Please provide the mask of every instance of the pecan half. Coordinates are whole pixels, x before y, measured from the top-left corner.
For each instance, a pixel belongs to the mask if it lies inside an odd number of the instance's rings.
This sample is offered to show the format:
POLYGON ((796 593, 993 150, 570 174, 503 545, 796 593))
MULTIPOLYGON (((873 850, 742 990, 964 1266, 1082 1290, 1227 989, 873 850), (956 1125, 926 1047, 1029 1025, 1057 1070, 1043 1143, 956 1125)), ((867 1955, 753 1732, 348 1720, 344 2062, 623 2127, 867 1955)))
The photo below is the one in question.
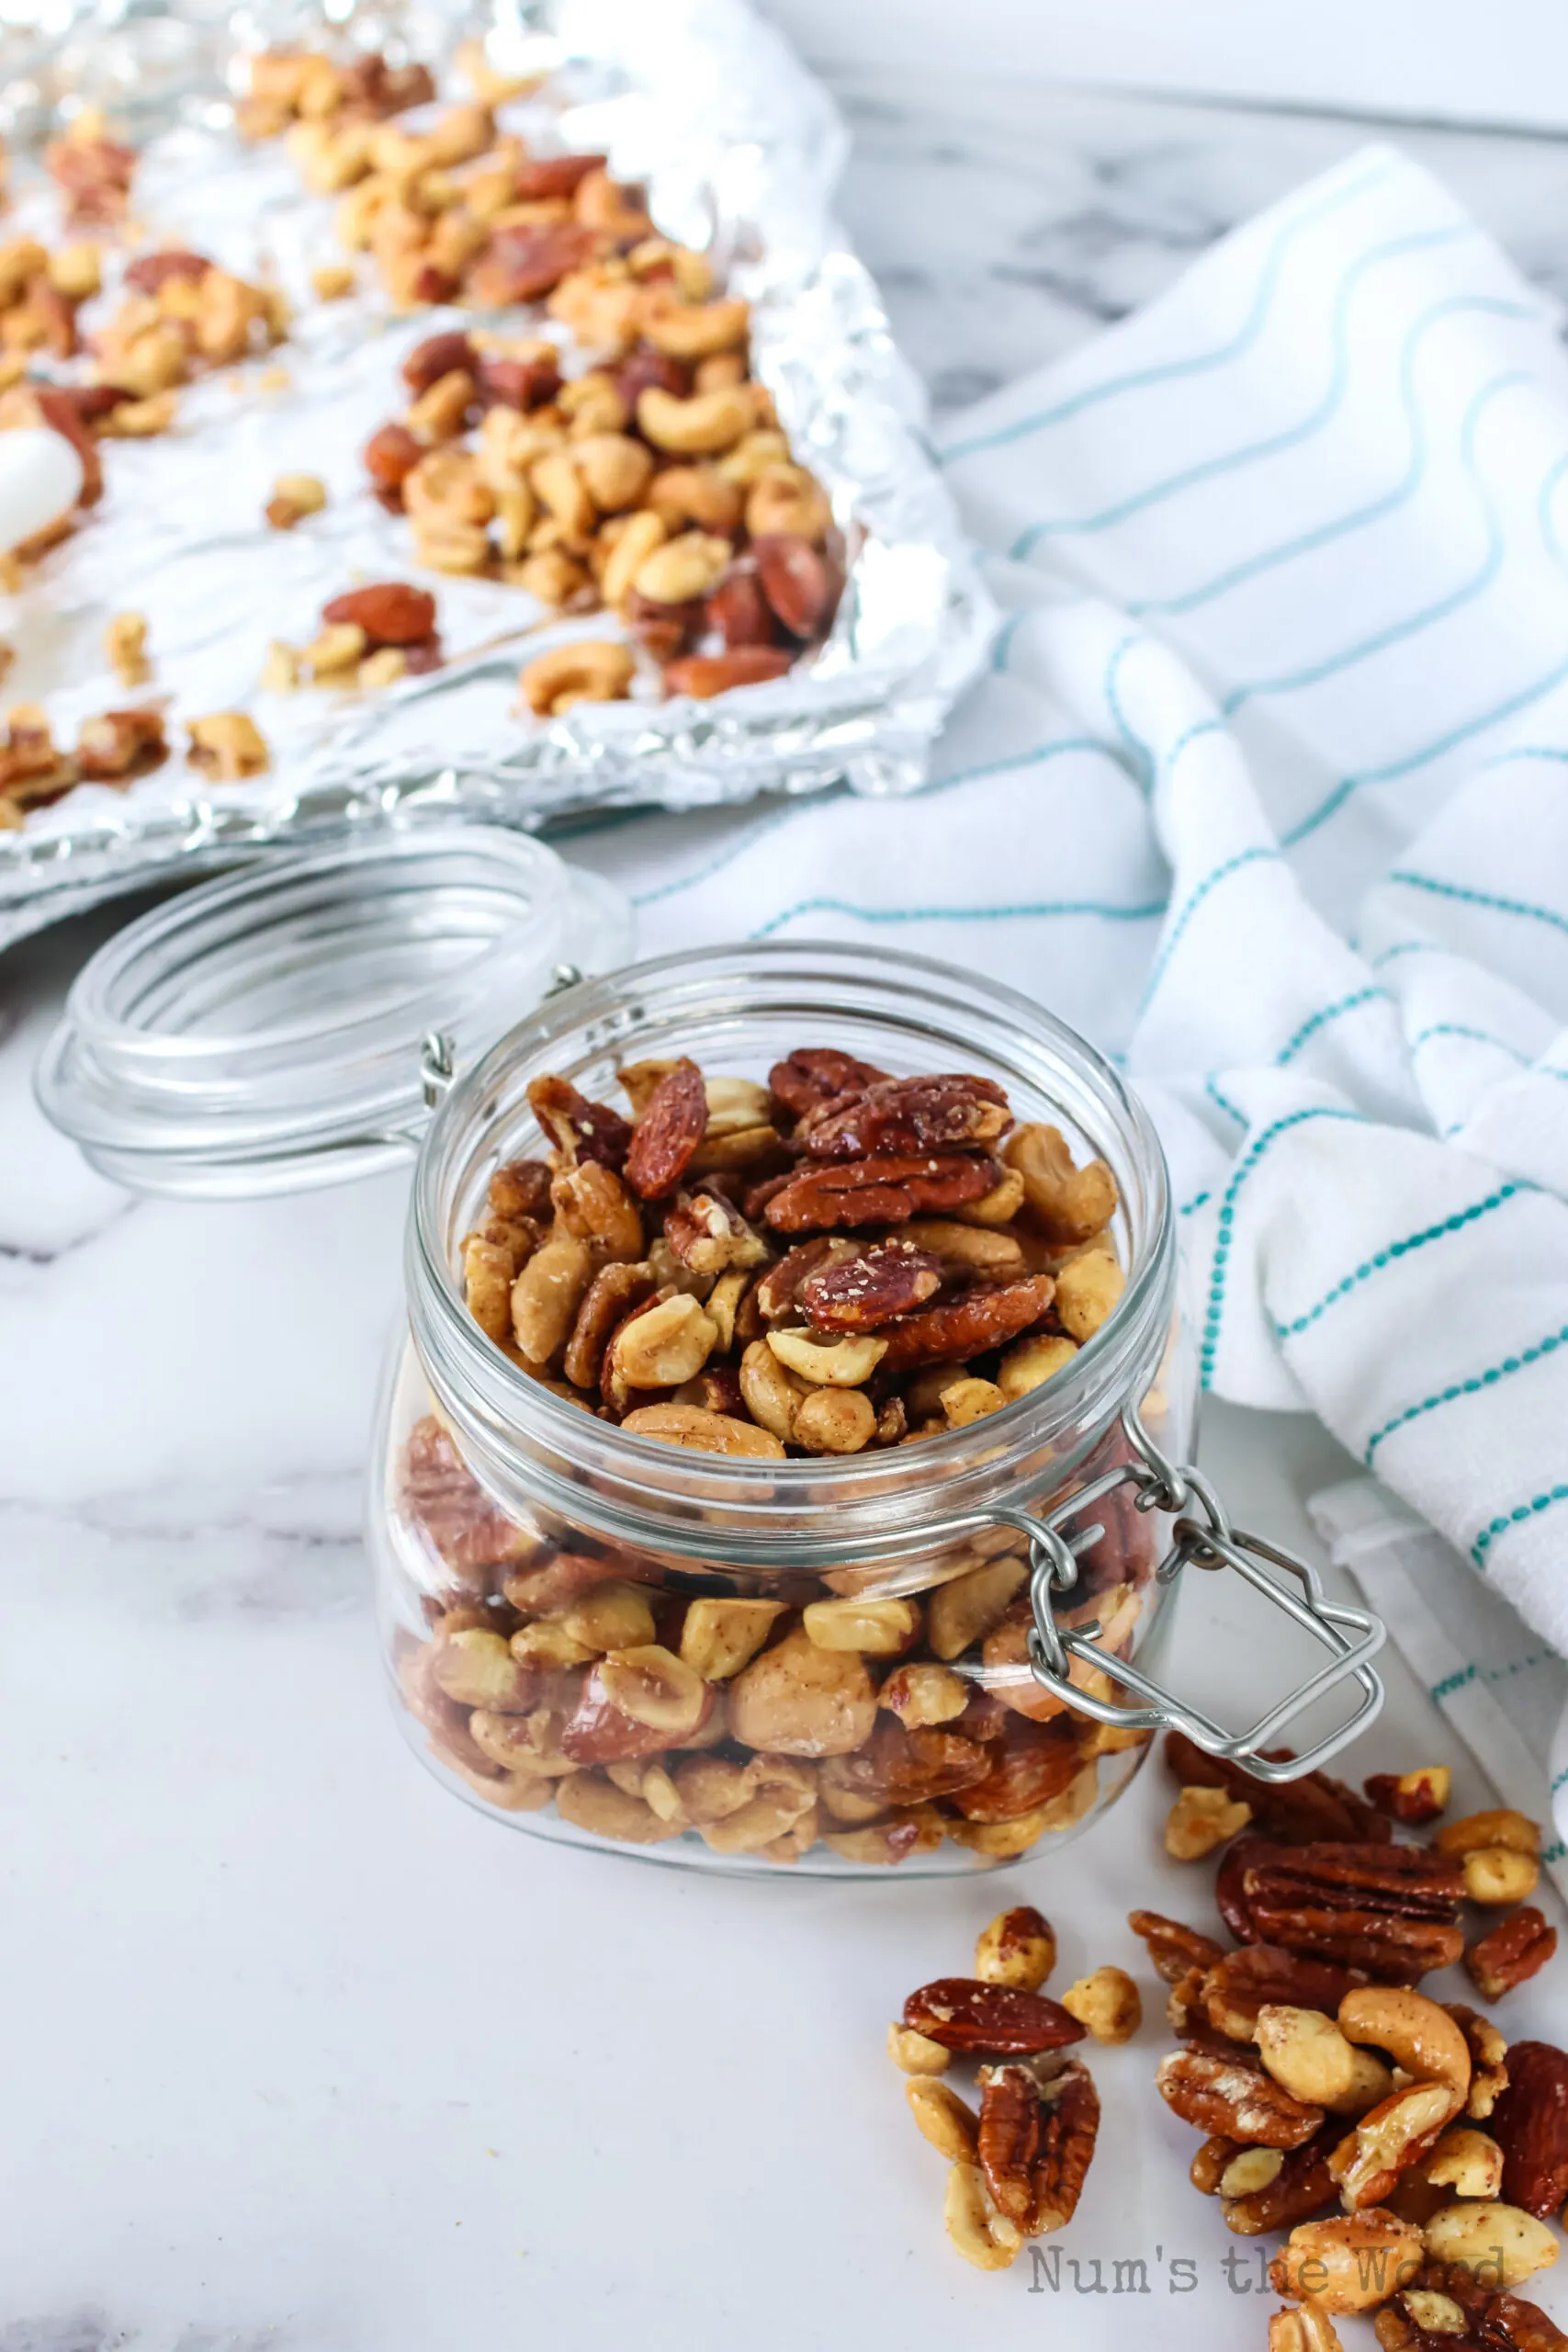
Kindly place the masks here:
POLYGON ((798 1305, 798 1295, 807 1276, 821 1269, 854 1262, 868 1246, 847 1236, 823 1235, 792 1248, 758 1280, 755 1295, 759 1312, 767 1321, 798 1321, 805 1310, 798 1305))
POLYGON ((994 1170, 990 1161, 968 1155, 932 1153, 919 1157, 894 1155, 841 1163, 807 1166, 782 1180, 764 1204, 766 1222, 776 1230, 789 1232, 829 1230, 871 1224, 898 1224, 924 1211, 952 1208, 978 1198, 993 1187, 994 1170))
POLYGON ((1016 1282, 976 1288, 953 1300, 915 1311, 885 1327, 887 1350, 881 1367, 886 1372, 904 1370, 921 1363, 958 1361, 996 1349, 1037 1323, 1050 1307, 1055 1283, 1049 1274, 1034 1274, 1016 1282))
POLYGON ((933 1981, 910 1995, 904 2005, 903 2022, 946 2049, 1018 2057, 1056 2049, 1084 2039, 1084 2030, 1059 2004, 1045 1997, 963 1976, 933 1981))
POLYGON ((963 1075, 880 1081, 845 1101, 831 1103, 803 1120, 797 1134, 813 1159, 851 1160, 873 1156, 987 1147, 999 1139, 1011 1119, 1001 1090, 987 1080, 963 1075))
POLYGON ((1556 1952, 1558 1934, 1535 1906, 1524 1906, 1503 1919, 1472 1945, 1465 1954, 1464 1967, 1483 1996, 1494 2000, 1536 1974, 1556 1952))
POLYGON ((784 1109, 796 1120, 840 1096, 852 1093, 886 1080, 888 1073, 836 1048, 806 1048, 795 1050, 771 1069, 768 1080, 772 1091, 784 1109))
POLYGON ((1167 1984, 1179 1984, 1194 1968, 1206 1973, 1224 1957, 1222 1947, 1213 1939, 1193 1928, 1152 1911, 1139 1909, 1128 1914, 1128 1925, 1145 1944, 1156 1973, 1167 1984))
POLYGON ((1032 2201, 1032 2172, 1041 2140, 1041 2091, 1033 2075, 1022 2065, 1005 2064, 984 2071, 976 2152, 998 2209, 1015 2223, 1024 2222, 1032 2201))
POLYGON ((449 1435, 432 1416, 414 1424, 404 1449, 399 1493, 400 1508, 416 1529, 422 1532, 445 1566, 461 1582, 483 1586, 491 1569, 525 1557, 534 1549, 534 1540, 495 1506, 460 1459, 449 1435))
POLYGON ((1427 2154, 1462 2104, 1463 2094, 1447 2083, 1417 2082, 1396 2090, 1359 2118, 1329 2156, 1329 2168, 1339 2185, 1345 2210, 1354 2211, 1384 2204, 1401 2175, 1427 2154))
POLYGON ((1248 1912, 1245 1888, 1246 1874, 1253 1864, 1273 1855, 1278 1850, 1270 1841, 1252 1832, 1244 1832, 1224 1850, 1213 1890, 1216 1906, 1226 1928, 1241 1943, 1258 1940, 1248 1912))
POLYGON ((1007 1822, 1033 1811, 1066 1791, 1082 1764, 1069 1718, 1064 1716, 1043 1725, 1010 1712, 998 1738, 987 1750, 989 1769, 985 1777, 955 1792, 953 1803, 967 1820, 980 1824, 1007 1822))
POLYGON ((1541 2219, 1551 2215, 1568 2197, 1568 2053, 1545 2042, 1529 2041, 1512 2044, 1507 2052, 1508 2084, 1492 2111, 1488 2129, 1504 2151, 1502 2199, 1541 2219))
POLYGON ((1168 2054, 1160 2063, 1156 2076, 1157 2088, 1174 2112, 1207 2133, 1223 2135, 1246 2144, 1291 2149, 1305 2143, 1324 2124, 1324 2110, 1297 2100, 1256 2066, 1213 2053, 1190 2050, 1168 2054))
POLYGON ((650 1299, 656 1287, 652 1269, 645 1262, 616 1261, 601 1268, 592 1280, 579 1307, 561 1363, 566 1378, 578 1387, 591 1390, 598 1381, 605 1351, 614 1332, 631 1312, 650 1299))
POLYGON ((807 1272, 794 1294, 808 1322, 818 1329, 835 1331, 875 1330, 935 1295, 942 1283, 941 1261, 931 1253, 896 1238, 837 1263, 827 1264, 807 1272))
POLYGON ((1054 2079, 1042 2087, 1041 2098, 1044 2112, 1039 2153, 1035 2160, 1031 2207, 1024 2226, 1027 2236, 1043 2235, 1065 2226, 1074 2216, 1095 2150, 1100 2120, 1100 2101, 1091 2077, 1079 2061, 1069 2061, 1054 2079))
POLYGON ((587 1100, 575 1087, 560 1077, 547 1076, 530 1082, 526 1095, 536 1116, 564 1164, 572 1166, 579 1159, 594 1160, 617 1172, 624 1167, 632 1133, 630 1125, 606 1105, 587 1100))
POLYGON ((1375 2314, 1374 2327, 1381 2352, 1565 2352, 1568 2337, 1535 2303, 1489 2286, 1465 2265, 1428 2262, 1375 2314))
POLYGON ((1363 1970, 1376 1981, 1406 1984, 1459 1958, 1464 1945, 1457 1910, 1463 1882, 1460 1865, 1446 1855, 1414 1846, 1326 1842, 1267 1849, 1245 1868, 1242 1890, 1253 1939, 1276 1943, 1293 1952, 1363 1970))
POLYGON ((1207 1972, 1201 1990, 1205 2012, 1213 2029, 1241 2042, 1251 2041, 1261 2007, 1280 2006, 1323 2011, 1332 2016, 1353 1984, 1366 1981, 1360 1973, 1300 1955, 1270 1944, 1256 1943, 1224 1955, 1207 1972))
POLYGON ((705 1082, 697 1064, 682 1056, 655 1087, 633 1127, 626 1159, 626 1181, 643 1199, 652 1199, 672 1191, 680 1182, 703 1138, 708 1117, 705 1082))
POLYGON ((1259 1782, 1233 1762, 1206 1754, 1182 1733, 1168 1732, 1164 1749, 1165 1763, 1180 1787, 1201 1786, 1220 1788, 1248 1804, 1258 1833, 1280 1844, 1305 1844, 1322 1841, 1385 1842, 1392 1839, 1392 1826, 1374 1806, 1362 1801, 1347 1785, 1320 1771, 1310 1772, 1294 1781, 1275 1784, 1259 1782))

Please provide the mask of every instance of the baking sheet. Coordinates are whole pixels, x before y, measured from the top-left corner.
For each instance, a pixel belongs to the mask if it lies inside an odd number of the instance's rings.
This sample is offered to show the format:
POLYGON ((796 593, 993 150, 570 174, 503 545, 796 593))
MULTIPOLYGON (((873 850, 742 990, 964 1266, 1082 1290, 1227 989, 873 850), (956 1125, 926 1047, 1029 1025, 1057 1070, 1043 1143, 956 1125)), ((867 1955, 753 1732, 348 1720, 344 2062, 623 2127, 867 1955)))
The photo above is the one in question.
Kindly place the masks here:
MULTIPOLYGON (((544 92, 502 109, 500 120, 541 145, 606 149, 617 176, 646 180, 659 226, 710 251, 753 309, 753 358, 798 457, 820 477, 858 547, 829 642, 787 678, 707 703, 660 700, 651 673, 630 703, 582 707, 550 723, 516 716, 518 663, 554 639, 616 633, 609 615, 555 620, 518 588, 423 572, 412 560, 406 523, 370 499, 357 452, 398 405, 397 364, 409 345, 470 311, 390 318, 378 292, 323 306, 309 295, 310 269, 340 255, 330 199, 305 194, 279 143, 245 147, 231 131, 227 91, 243 86, 241 50, 321 35, 312 13, 259 10, 226 29, 190 19, 77 20, 67 36, 41 41, 10 78, 4 109, 14 135, 39 132, 53 109, 95 97, 151 141, 133 191, 133 213, 155 243, 184 240, 245 277, 274 270, 298 308, 289 338, 270 356, 185 388, 175 431, 152 441, 105 444, 107 492, 78 534, 31 571, 21 594, 0 601, 0 632, 17 650, 6 698, 43 701, 63 742, 85 717, 130 700, 101 652, 105 619, 127 606, 147 614, 158 691, 174 715, 247 707, 273 750, 271 773, 240 784, 211 784, 177 759, 124 791, 85 785, 0 841, 0 944, 84 903, 179 868, 325 831, 470 809, 489 820, 535 825, 569 811, 645 803, 682 808, 845 782, 863 792, 908 791, 923 780, 931 737, 983 657, 993 615, 922 439, 923 395, 894 347, 874 287, 830 215, 845 139, 829 100, 782 41, 739 0, 667 0, 655 11, 615 0, 540 0, 491 30, 492 51, 505 69, 554 69, 544 92), (371 697, 312 690, 270 696, 256 686, 268 639, 307 642, 323 602, 359 576, 412 578, 435 591, 447 667, 371 697), (266 530, 260 511, 278 472, 320 473, 330 505, 289 534, 266 530)), ((484 20, 386 10, 350 17, 353 39, 440 61, 484 20)), ((22 192, 6 226, 12 235, 47 221, 53 197, 22 192)))

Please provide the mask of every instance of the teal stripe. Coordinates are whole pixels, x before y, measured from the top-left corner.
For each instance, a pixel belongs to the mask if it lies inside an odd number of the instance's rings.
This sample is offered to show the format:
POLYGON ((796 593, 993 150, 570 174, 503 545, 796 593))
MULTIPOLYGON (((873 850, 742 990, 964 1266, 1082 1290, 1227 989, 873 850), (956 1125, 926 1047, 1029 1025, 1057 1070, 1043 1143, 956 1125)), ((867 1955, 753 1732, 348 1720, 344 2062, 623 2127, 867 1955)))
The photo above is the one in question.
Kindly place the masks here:
POLYGON ((1033 608, 1026 606, 1014 611, 1004 622, 998 633, 992 650, 991 666, 994 673, 1002 674, 1006 670, 1013 639, 1022 623, 1031 616, 1033 608))
POLYGON ((1303 445, 1319 432, 1342 404, 1349 383, 1349 313, 1351 299, 1362 280, 1385 262, 1467 241, 1480 232, 1471 223, 1411 232, 1358 254, 1348 266, 1336 290, 1330 327, 1332 359, 1327 388, 1314 407, 1292 426, 1190 465, 1086 517, 1052 517, 1032 525, 1016 537, 1008 552, 1014 560, 1024 560, 1045 539, 1098 534, 1178 494, 1303 445))
POLYGON ((1177 946, 1198 909, 1217 886, 1251 864, 1278 861, 1280 852, 1271 845, 1255 845, 1230 857, 1202 878, 1188 898, 1175 922, 1155 964, 1140 1001, 1138 1014, 1146 1009, 1168 966, 1177 946))
POLYGON ((1568 1786, 1568 1767, 1563 1767, 1550 1782, 1549 1795, 1555 1796, 1564 1786, 1568 1786))
POLYGON ((1445 620, 1483 594, 1500 572, 1506 542, 1495 503, 1480 476, 1475 443, 1481 419, 1489 402, 1503 391, 1536 381, 1521 370, 1493 379, 1473 399, 1463 420, 1460 441, 1461 458, 1481 507, 1486 537, 1486 552, 1470 578, 1442 597, 1341 650, 1297 671, 1238 685, 1224 696, 1220 708, 1227 718, 1250 700, 1295 692, 1320 684, 1445 620))
POLYGON ((1451 1037, 1482 1044, 1498 1049, 1520 1063, 1527 1063, 1530 1057, 1502 1039, 1476 1027, 1458 1023, 1438 1023, 1423 1029, 1408 1041, 1412 1056, 1430 1040, 1451 1037))
POLYGON ((1446 1698, 1476 1679, 1478 1671, 1476 1666, 1472 1663, 1449 1675, 1431 1687, 1430 1695, 1433 1701, 1439 1703, 1446 1698))
MULTIPOLYGON (((1431 455, 1416 403, 1415 371, 1420 344, 1407 340, 1400 358, 1400 398, 1411 443, 1404 476, 1389 492, 1330 522, 1242 560, 1180 595, 1131 601, 1125 608, 1134 617, 1184 615, 1281 565, 1300 560, 1386 518, 1412 501, 1424 480, 1431 455)), ((1540 309, 1487 296, 1464 299, 1464 308, 1499 316, 1540 321, 1540 309)))
POLYGON ((1395 868, 1387 875, 1384 881, 1460 902, 1532 920, 1568 933, 1568 915, 1554 910, 1483 891, 1421 874, 1413 870, 1395 868))
POLYGON ((1210 1100, 1226 1115, 1233 1120, 1245 1130, 1249 1123, 1246 1114, 1222 1093, 1211 1073, 1204 1079, 1204 1090, 1210 1100))
POLYGON ((1378 1446, 1394 1432, 1421 1419, 1432 1411, 1466 1396, 1481 1394, 1528 1366, 1550 1358, 1568 1341, 1568 1325, 1504 1360, 1477 1375, 1466 1377, 1409 1407, 1391 1419, 1370 1438, 1362 1456, 1365 1466, 1370 1467, 1378 1446))
POLYGON ((1206 1188, 1200 1192, 1190 1200, 1179 1206, 1178 1214, 1182 1216, 1190 1216, 1208 1202, 1212 1197, 1212 1189, 1206 1188))
POLYGON ((1282 1066, 1291 1060, 1315 1034, 1330 1022, 1369 1002, 1380 1001, 1393 1003, 1391 991, 1374 984, 1360 989, 1321 1009, 1301 1025, 1274 1057, 1277 1066, 1282 1066))
POLYGON ((1236 1199, 1242 1186, 1273 1141, 1280 1135, 1314 1119, 1325 1118, 1361 1123, 1362 1114, 1329 1106, 1311 1106, 1283 1116, 1266 1128, 1241 1156, 1228 1183, 1218 1215, 1219 1231, 1215 1244, 1200 1360, 1201 1387, 1209 1389, 1223 1314, 1226 1263, 1229 1257, 1236 1199))
POLYGON ((1568 455, 1564 455, 1550 470, 1538 492, 1537 512, 1542 537, 1549 551, 1559 563, 1565 562, 1564 554, 1557 531, 1552 507, 1556 490, 1568 472, 1568 455))
POLYGON ((1295 846, 1332 817, 1355 791, 1367 785, 1399 780, 1543 698, 1568 679, 1568 661, 1564 661, 1536 681, 1481 714, 1457 725, 1418 751, 1383 765, 1354 773, 1343 778, 1322 803, 1281 836, 1284 846, 1295 846))
POLYGON ((630 902, 636 909, 652 905, 695 888, 727 869, 761 841, 805 813, 800 808, 793 808, 773 814, 749 829, 710 861, 689 874, 633 895, 630 902))
POLYGON ((1568 1843, 1559 1838, 1540 1849, 1540 1860, 1543 1865, 1551 1866, 1568 1856, 1568 1843))
POLYGON ((1168 749, 1159 755, 1158 770, 1168 775, 1174 768, 1178 761, 1191 744, 1209 736, 1219 736, 1228 733, 1223 723, 1217 717, 1208 717, 1186 729, 1168 749))
POLYGON ((1105 401, 1131 390, 1200 375, 1243 355, 1265 326, 1286 254, 1300 236, 1386 181, 1400 166, 1384 160, 1367 173, 1281 221, 1263 263, 1248 313, 1235 334, 1208 351, 1129 371, 1089 387, 1046 410, 949 447, 940 457, 943 466, 954 465, 978 452, 1003 446, 1050 428, 1105 401))
POLYGON ((1113 724, 1122 741, 1134 763, 1138 781, 1146 786, 1152 779, 1154 763, 1149 745, 1131 728, 1121 704, 1118 680, 1122 664, 1126 656, 1147 640, 1135 633, 1122 639, 1113 650, 1108 661, 1102 684, 1102 693, 1113 724))
POLYGON ((1494 1210, 1519 1192, 1534 1189, 1509 1182, 1482 1200, 1430 1226, 1386 1245, 1333 1286, 1310 1309, 1288 1322, 1275 1321, 1275 1335, 1282 1340, 1302 1334, 1328 1309, 1376 1272, 1417 1250, 1461 1229, 1494 1210))
POLYGON ((1166 911, 1163 900, 1142 906, 1121 906, 1090 900, 1070 900, 972 906, 934 904, 904 908, 873 908, 827 895, 796 901, 747 934, 750 940, 765 939, 796 918, 815 913, 835 913, 874 925, 941 921, 988 922, 1084 916, 1113 921, 1139 922, 1157 920, 1166 911))
POLYGON ((1483 1566, 1485 1555, 1496 1538, 1509 1531, 1513 1527, 1526 1522, 1568 1498, 1568 1484, 1559 1484, 1544 1493, 1537 1495, 1527 1503, 1515 1506, 1512 1510, 1493 1519, 1482 1532, 1471 1548, 1470 1556, 1478 1568, 1483 1566))

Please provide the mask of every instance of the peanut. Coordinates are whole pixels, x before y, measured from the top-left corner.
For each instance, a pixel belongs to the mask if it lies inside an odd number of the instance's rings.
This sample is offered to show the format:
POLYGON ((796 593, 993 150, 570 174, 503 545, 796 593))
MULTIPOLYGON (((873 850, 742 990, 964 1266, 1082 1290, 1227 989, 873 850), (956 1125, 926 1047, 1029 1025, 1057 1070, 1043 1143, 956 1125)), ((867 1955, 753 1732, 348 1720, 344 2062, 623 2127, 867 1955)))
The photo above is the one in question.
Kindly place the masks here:
POLYGON ((972 2109, 947 2084, 917 2076, 907 2083, 906 2097, 916 2122, 924 2138, 951 2163, 971 2163, 976 2159, 978 2120, 972 2109))

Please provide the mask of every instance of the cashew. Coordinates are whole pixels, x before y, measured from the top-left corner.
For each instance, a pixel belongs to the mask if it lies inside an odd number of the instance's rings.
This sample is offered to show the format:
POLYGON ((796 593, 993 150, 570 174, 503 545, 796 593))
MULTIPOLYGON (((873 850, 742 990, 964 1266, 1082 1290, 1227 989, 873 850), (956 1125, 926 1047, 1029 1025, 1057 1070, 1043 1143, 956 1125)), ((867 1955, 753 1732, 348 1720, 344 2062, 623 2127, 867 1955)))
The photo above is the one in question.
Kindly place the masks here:
POLYGON ((734 299, 698 305, 652 301, 645 311, 642 326, 643 339, 658 350, 679 359, 696 360, 743 345, 750 328, 750 305, 744 300, 734 299))
POLYGON ((551 649, 525 666, 518 680, 527 707, 538 717, 558 716, 581 702, 608 702, 626 697, 634 675, 635 661, 626 647, 605 640, 585 640, 551 649))
POLYGON ((642 567, 664 541, 666 525, 658 514, 643 510, 627 516, 606 559, 599 582, 605 605, 617 609, 623 605, 642 567))
POLYGON ((1506 2290, 1556 2262, 1559 2251, 1557 2241, 1547 2224, 1522 2210, 1504 2202, 1466 2200, 1450 2206, 1432 2217, 1426 2229, 1427 2251, 1434 2262, 1455 2263, 1473 2270, 1484 2263, 1488 2280, 1497 2280, 1506 2290))
POLYGON ((755 1421, 784 1442, 793 1438, 795 1416, 803 1398, 810 1393, 807 1384, 788 1370, 763 1340, 750 1342, 743 1352, 739 1375, 742 1396, 755 1421))
POLYGON ((770 1330, 765 1343, 787 1368, 818 1385, 858 1387, 867 1381, 886 1351, 887 1341, 863 1333, 834 1341, 819 1341, 806 1328, 770 1330))
POLYGON ((637 594, 656 602, 680 605, 708 594, 722 577, 733 553, 728 540, 690 531, 656 548, 637 571, 634 584, 637 594))
POLYGON ((1006 1555, 943 1583, 930 1597, 928 1604, 928 1641, 937 1658, 950 1661, 996 1628, 1010 1603, 1027 1580, 1029 1571, 1024 1562, 1006 1555))
POLYGON ((401 483, 405 509, 415 523, 432 522, 477 529, 488 524, 494 511, 494 493, 473 456, 463 448, 445 447, 432 450, 415 465, 401 483))
POLYGON ((658 447, 679 455, 708 455, 728 450, 746 435, 752 420, 752 404, 743 387, 727 388, 682 400, 654 385, 641 391, 637 403, 637 424, 644 436, 658 447))
POLYGON ((743 489, 749 489, 770 467, 789 462, 789 450, 786 437, 774 428, 749 431, 739 444, 718 461, 717 469, 724 479, 743 489))
POLYGON ((1500 1848, 1525 1854, 1539 1855, 1541 1833, 1538 1824, 1513 1808, 1493 1808, 1471 1815, 1449 1824, 1437 1832, 1434 1842, 1438 1851, 1461 1858, 1477 1849, 1500 1848))
POLYGON ((592 499, 575 462, 575 452, 564 448, 553 450, 535 461, 529 469, 528 481, 538 500, 572 539, 582 540, 592 533, 597 518, 592 499))
POLYGON ((925 2139, 942 2155, 954 2164, 974 2162, 976 2152, 978 2122, 974 2111, 947 2084, 917 2076, 907 2083, 906 2096, 916 2123, 925 2139))
POLYGON ((656 474, 646 493, 646 503, 672 534, 690 523, 707 532, 728 535, 737 531, 742 520, 744 501, 739 486, 726 480, 714 465, 671 466, 656 474))
POLYGON ((987 2271, 1003 2269, 1012 2264, 1023 2242, 1018 2226, 999 2212, 992 2202, 984 2174, 976 2163, 956 2162, 951 2166, 944 2202, 944 2219, 948 2235, 959 2254, 976 2267, 987 2271))
POLYGON ((1369 1985, 1353 1988, 1340 2003, 1337 2019, 1341 2031, 1351 2043, 1371 2044, 1385 2052, 1416 2081, 1445 2083, 1457 2094, 1457 2104, 1462 2107, 1468 2095, 1472 2067, 1470 2051, 1459 2024, 1438 2004, 1413 1989, 1369 1985))
POLYGON ((781 534, 797 537, 818 545, 824 539, 832 521, 832 512, 825 492, 810 473, 796 466, 788 464, 765 467, 750 488, 744 511, 747 528, 753 538, 781 534))
POLYGON ((1115 1212, 1117 1202, 1116 1183, 1106 1162, 1096 1159, 1078 1170, 1064 1136, 1055 1126, 1031 1123, 1017 1128, 1003 1148, 1003 1162, 1021 1175, 1027 1204, 1047 1238, 1059 1244, 1088 1240, 1103 1230, 1115 1212))
POLYGON ((1057 1273, 1055 1303, 1059 1317, 1073 1339, 1081 1342, 1091 1337, 1107 1319, 1124 1288, 1124 1275, 1119 1264, 1109 1256, 1095 1250, 1072 1260, 1057 1273))
POLYGON ((1499 1845, 1474 1849, 1462 1855, 1462 1867, 1466 1894, 1471 1901, 1486 1907, 1516 1905, 1528 1899, 1539 1883, 1540 1868, 1537 1857, 1510 1847, 1499 1845))

